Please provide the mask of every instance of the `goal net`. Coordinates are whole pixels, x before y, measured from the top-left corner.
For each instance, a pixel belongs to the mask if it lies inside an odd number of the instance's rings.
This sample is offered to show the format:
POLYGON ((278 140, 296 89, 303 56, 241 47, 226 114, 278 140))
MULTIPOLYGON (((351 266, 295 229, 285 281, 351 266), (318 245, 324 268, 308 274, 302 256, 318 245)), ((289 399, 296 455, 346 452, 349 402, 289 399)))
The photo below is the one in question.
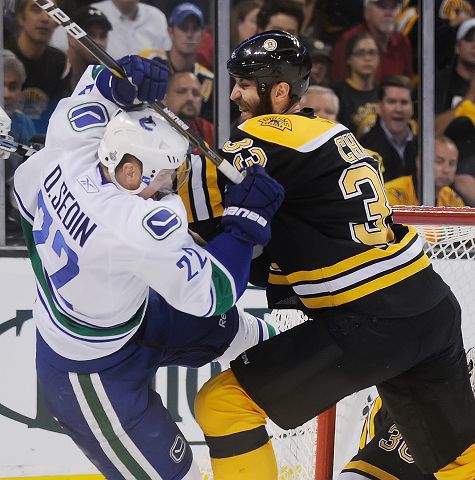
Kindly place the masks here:
MULTIPOLYGON (((431 259, 435 269, 451 287, 461 304, 465 347, 475 346, 475 302, 471 299, 475 281, 475 269, 472 264, 475 257, 475 209, 467 208, 427 207, 394 207, 394 222, 414 225, 425 242, 425 250, 431 259)), ((333 475, 333 464, 337 472, 351 457, 352 453, 346 458, 338 458, 338 449, 348 451, 347 445, 340 449, 338 436, 335 443, 335 418, 344 423, 357 422, 358 414, 346 408, 334 408, 294 430, 283 430, 270 421, 267 427, 272 440, 278 463, 279 473, 279 480, 331 480, 333 475)), ((304 313, 293 310, 274 310, 268 320, 281 330, 285 330, 306 320, 304 313)), ((203 473, 203 480, 213 480, 208 458, 197 458, 203 473)), ((353 454, 357 449, 357 441, 353 447, 353 454)))

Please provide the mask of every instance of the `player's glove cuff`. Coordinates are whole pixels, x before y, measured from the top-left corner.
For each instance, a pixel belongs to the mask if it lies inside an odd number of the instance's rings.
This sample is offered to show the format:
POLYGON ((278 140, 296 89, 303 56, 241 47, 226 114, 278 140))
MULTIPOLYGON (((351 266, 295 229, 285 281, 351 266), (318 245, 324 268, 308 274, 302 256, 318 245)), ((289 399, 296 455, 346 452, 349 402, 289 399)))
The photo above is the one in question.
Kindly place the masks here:
POLYGON ((224 229, 240 239, 256 244, 265 245, 269 242, 271 235, 271 219, 282 203, 284 196, 284 189, 278 182, 270 177, 261 166, 255 165, 246 170, 246 176, 240 184, 234 185, 228 184, 224 197, 224 208, 222 223, 224 229))
POLYGON ((222 220, 223 229, 237 238, 253 244, 266 245, 270 241, 271 235, 271 227, 270 218, 266 218, 266 216, 258 213, 255 211, 249 210, 243 207, 233 206, 224 208, 222 220))

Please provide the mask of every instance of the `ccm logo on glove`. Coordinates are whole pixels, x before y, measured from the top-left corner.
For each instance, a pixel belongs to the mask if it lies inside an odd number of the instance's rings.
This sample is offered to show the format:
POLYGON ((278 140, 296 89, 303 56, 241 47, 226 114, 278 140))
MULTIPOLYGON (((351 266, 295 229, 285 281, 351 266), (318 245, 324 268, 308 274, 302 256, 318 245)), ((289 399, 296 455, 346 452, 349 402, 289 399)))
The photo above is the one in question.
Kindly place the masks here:
POLYGON ((240 216, 256 222, 264 227, 267 225, 268 221, 264 218, 255 212, 242 207, 231 206, 224 209, 223 216, 229 215, 240 216))

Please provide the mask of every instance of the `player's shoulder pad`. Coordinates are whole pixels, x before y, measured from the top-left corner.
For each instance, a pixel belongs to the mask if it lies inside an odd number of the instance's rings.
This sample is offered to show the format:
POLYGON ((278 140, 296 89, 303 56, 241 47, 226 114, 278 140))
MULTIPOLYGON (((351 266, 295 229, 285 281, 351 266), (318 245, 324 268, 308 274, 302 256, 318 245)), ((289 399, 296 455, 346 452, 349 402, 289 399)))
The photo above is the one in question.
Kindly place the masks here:
POLYGON ((289 114, 291 115, 273 114, 269 114, 251 118, 237 127, 244 132, 257 138, 305 153, 314 151, 338 133, 348 129, 342 125, 319 117, 311 118, 301 115, 289 114))

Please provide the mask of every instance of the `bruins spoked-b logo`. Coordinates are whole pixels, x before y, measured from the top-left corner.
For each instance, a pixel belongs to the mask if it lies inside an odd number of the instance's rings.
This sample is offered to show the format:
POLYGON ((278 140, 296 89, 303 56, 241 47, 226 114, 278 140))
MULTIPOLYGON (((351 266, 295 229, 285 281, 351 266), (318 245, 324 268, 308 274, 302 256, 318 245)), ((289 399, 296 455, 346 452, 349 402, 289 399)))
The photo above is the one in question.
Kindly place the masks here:
POLYGON ((263 44, 263 48, 267 51, 272 51, 276 50, 277 46, 277 41, 274 39, 271 38, 266 40, 265 41, 263 44))
POLYGON ((291 131, 292 129, 292 125, 291 120, 283 116, 273 115, 263 117, 258 120, 262 127, 266 126, 274 128, 283 131, 287 129, 291 131))

